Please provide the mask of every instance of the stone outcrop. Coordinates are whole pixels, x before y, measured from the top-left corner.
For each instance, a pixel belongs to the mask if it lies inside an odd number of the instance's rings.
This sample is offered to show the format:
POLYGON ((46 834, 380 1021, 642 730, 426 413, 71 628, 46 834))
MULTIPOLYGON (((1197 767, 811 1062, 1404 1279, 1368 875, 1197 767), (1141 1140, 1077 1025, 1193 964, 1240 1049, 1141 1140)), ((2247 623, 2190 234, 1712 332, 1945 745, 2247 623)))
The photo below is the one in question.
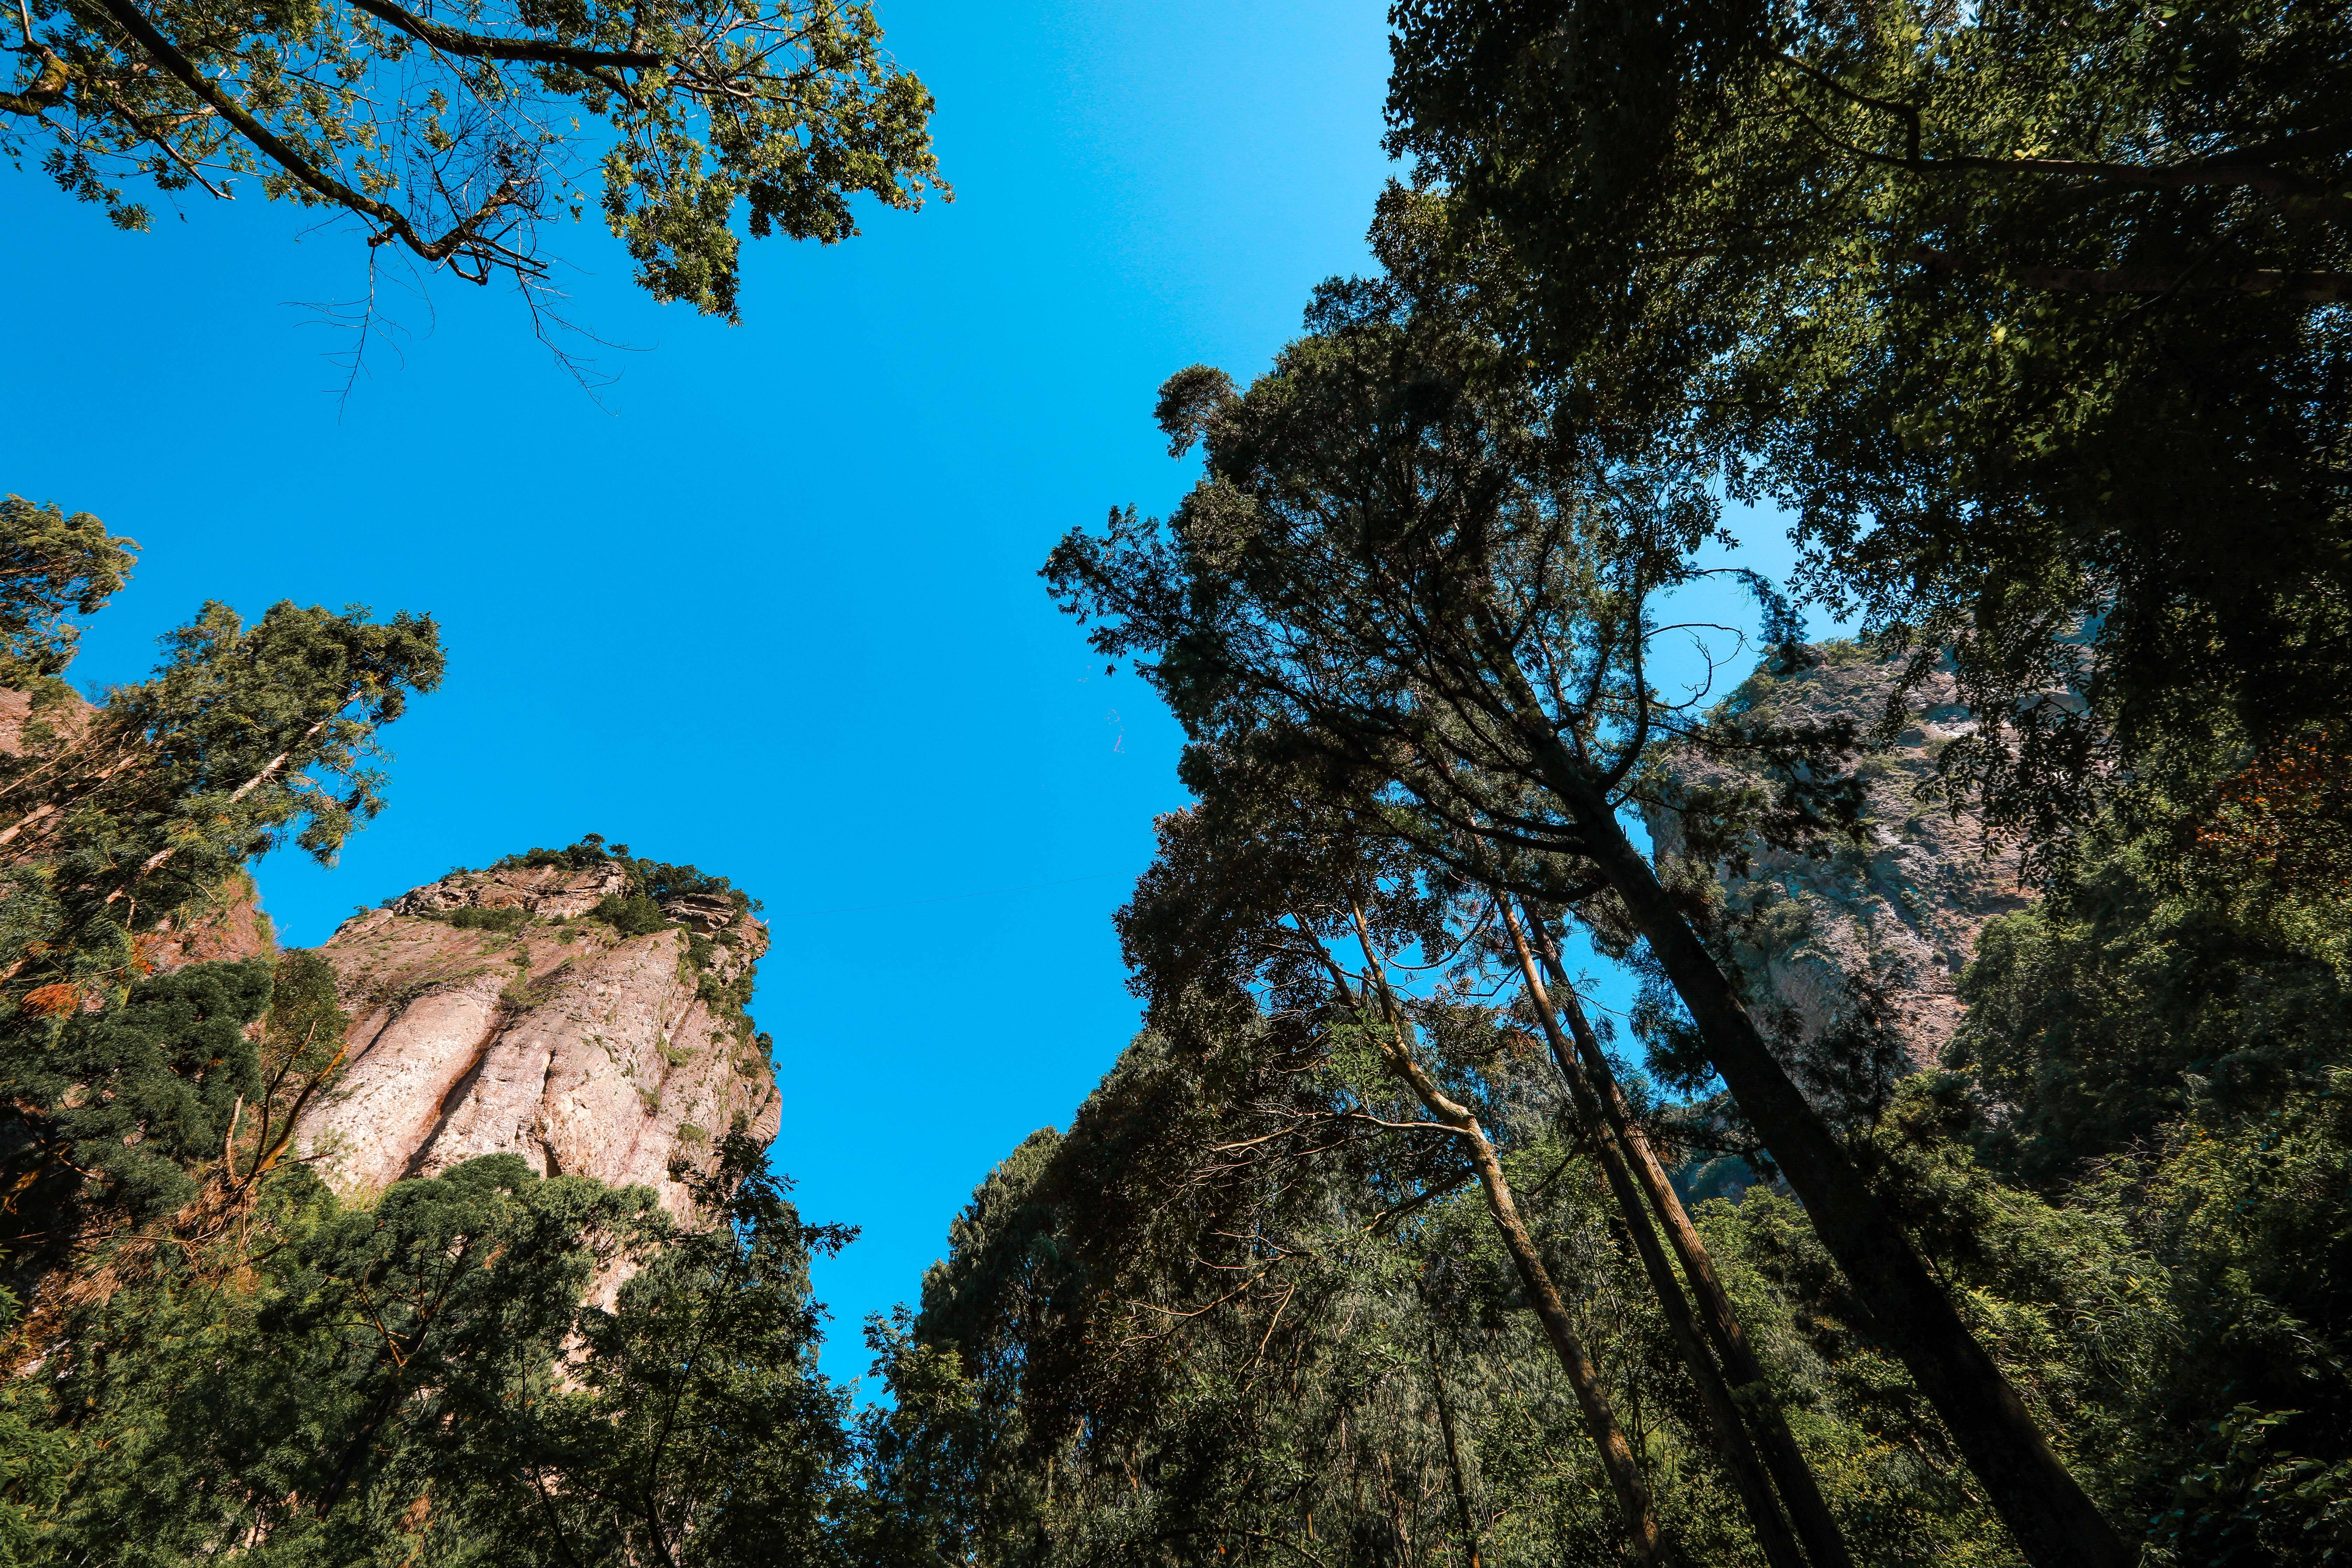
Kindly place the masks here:
POLYGON ((278 952, 274 923, 260 907, 258 890, 249 874, 240 871, 174 914, 156 932, 146 956, 158 971, 167 971, 191 963, 274 957, 278 952))
MULTIPOLYGON (((1847 1021, 1853 1005, 1850 981, 1874 983, 1910 1068, 1931 1066, 1961 1020, 1955 984, 1985 922, 2027 904, 2015 851, 1987 844, 1977 818, 1919 796, 1945 744, 1974 730, 1975 719, 1957 702, 1949 674, 1937 672, 1913 699, 1914 721, 1888 751, 1861 759, 1866 843, 1815 858, 1752 844, 1746 872, 1717 867, 1740 966, 1759 1011, 1792 1021, 1801 1040, 1816 1040, 1847 1021)), ((1865 730, 1880 719, 1901 668, 1847 642, 1813 648, 1819 663, 1782 679, 1759 671, 1728 699, 1729 711, 1789 721, 1850 717, 1865 730)), ((1740 777, 1716 761, 1685 754, 1668 761, 1666 777, 1683 785, 1738 784, 1740 777)), ((1683 851, 1681 823, 1673 810, 1652 806, 1644 815, 1661 861, 1683 851)))
POLYGON ((717 1142, 736 1125, 762 1142, 776 1131, 780 1108, 772 1068, 740 1006, 767 931, 727 896, 691 895, 665 903, 663 928, 628 937, 588 912, 626 889, 624 868, 609 860, 588 867, 506 865, 483 872, 457 872, 347 921, 320 951, 337 969, 351 1023, 348 1061, 326 1100, 303 1116, 296 1142, 335 1186, 356 1195, 490 1152, 518 1152, 541 1174, 582 1173, 613 1184, 646 1184, 683 1217, 691 1201, 681 1176, 715 1162, 717 1142))

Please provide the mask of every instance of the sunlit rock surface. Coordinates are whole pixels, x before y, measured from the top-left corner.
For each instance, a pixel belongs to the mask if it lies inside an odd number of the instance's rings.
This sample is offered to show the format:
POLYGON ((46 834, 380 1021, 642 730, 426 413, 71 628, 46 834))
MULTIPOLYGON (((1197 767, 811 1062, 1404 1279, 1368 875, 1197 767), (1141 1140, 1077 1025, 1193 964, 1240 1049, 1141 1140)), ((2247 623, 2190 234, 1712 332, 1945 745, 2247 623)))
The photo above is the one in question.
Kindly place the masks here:
POLYGON ((681 1176, 713 1164, 717 1142, 737 1124, 761 1142, 774 1134, 780 1112, 772 1069, 739 1010, 714 993, 745 978, 768 944, 766 928, 723 899, 681 899, 663 912, 691 926, 707 942, 698 966, 688 932, 675 926, 625 940, 602 921, 581 918, 625 885, 621 868, 609 864, 584 871, 551 867, 458 872, 347 921, 320 951, 336 966, 352 1021, 348 1062, 327 1099, 304 1115, 296 1142, 336 1187, 358 1196, 406 1176, 432 1175, 479 1154, 511 1151, 543 1174, 582 1173, 613 1184, 646 1184, 683 1217, 691 1201, 681 1176), (466 910, 499 911, 511 931, 454 923, 466 910))

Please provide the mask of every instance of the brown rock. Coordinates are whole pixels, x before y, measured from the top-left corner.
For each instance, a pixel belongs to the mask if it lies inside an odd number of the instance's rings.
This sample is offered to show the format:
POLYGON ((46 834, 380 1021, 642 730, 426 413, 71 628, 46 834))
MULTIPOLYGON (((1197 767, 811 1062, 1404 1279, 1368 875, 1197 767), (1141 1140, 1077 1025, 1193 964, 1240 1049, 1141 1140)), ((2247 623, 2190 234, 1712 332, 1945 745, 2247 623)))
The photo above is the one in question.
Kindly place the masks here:
POLYGON ((159 972, 197 963, 275 957, 278 951, 273 921, 261 909, 258 891, 250 876, 240 871, 161 924, 146 955, 159 972))
MULTIPOLYGON (((31 694, 16 689, 0 688, 0 753, 15 757, 24 752, 24 729, 30 717, 33 702, 31 694)), ((45 721, 59 736, 73 739, 85 727, 96 709, 84 700, 68 693, 45 713, 45 721)))
MULTIPOLYGON (((1887 1004, 1908 1067, 1931 1066, 1961 1020, 1955 982, 1986 921, 2028 904, 2015 849, 1988 843, 1977 817, 1920 796, 1943 746, 1974 729, 1976 721, 1958 703, 1949 674, 1939 670, 1916 697, 1915 721, 1886 752, 1864 758, 1865 845, 1815 858, 1751 844, 1747 871, 1717 867, 1744 981, 1760 1014, 1783 1013, 1802 1041, 1814 1041, 1848 1021, 1853 980, 1874 982, 1887 1004)), ((1733 693, 1730 708, 1790 721, 1850 717, 1866 729, 1879 720, 1901 668, 1846 642, 1818 647, 1819 664, 1782 680, 1760 672, 1733 693)), ((1668 762, 1666 775, 1682 785, 1734 784, 1740 776, 1715 761, 1685 753, 1668 762)), ((1673 810, 1653 805, 1644 814, 1661 862, 1683 851, 1682 825, 1673 810)))
POLYGON ((749 1021, 724 1001, 715 1011, 706 994, 744 976, 767 947, 766 928, 723 899, 696 900, 679 914, 710 937, 705 966, 694 965, 687 932, 675 927, 624 941, 605 923, 578 918, 625 885, 621 868, 610 864, 580 872, 551 866, 456 873, 348 921, 320 951, 336 966, 353 1020, 349 1061, 326 1101, 303 1118, 296 1142, 338 1188, 360 1194, 408 1175, 432 1175, 481 1153, 515 1152, 543 1175, 576 1172, 614 1184, 647 1184, 682 1217, 691 1203, 680 1173, 713 1163, 717 1141, 739 1121, 757 1140, 772 1137, 781 1111, 771 1067, 751 1040, 749 1021), (464 909, 512 913, 513 931, 455 925, 450 918, 464 909))
MULTIPOLYGON (((574 871, 560 867, 498 868, 479 873, 459 872, 404 895, 390 907, 396 915, 433 915, 469 906, 490 910, 520 909, 547 920, 568 920, 586 913, 604 899, 625 891, 626 876, 618 864, 608 862, 593 869, 574 871)), ((735 911, 729 902, 726 912, 730 919, 735 911)))

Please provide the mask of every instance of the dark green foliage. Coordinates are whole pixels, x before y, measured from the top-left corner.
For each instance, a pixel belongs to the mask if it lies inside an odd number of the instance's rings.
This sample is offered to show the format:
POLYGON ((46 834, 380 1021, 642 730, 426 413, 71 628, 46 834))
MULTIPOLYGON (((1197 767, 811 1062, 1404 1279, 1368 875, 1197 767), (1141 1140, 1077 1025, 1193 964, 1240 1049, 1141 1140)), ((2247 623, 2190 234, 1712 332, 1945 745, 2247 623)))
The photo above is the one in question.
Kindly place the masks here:
POLYGON ((71 1163, 100 1181, 89 1197, 141 1218, 175 1209, 193 1196, 196 1184, 187 1170, 219 1159, 233 1112, 257 1102, 262 1086, 258 1051, 247 1031, 270 1004, 272 965, 264 961, 200 964, 141 982, 120 1009, 69 1018, 52 1047, 17 1073, 18 1093, 32 1100, 37 1113, 52 1118, 71 1163))
POLYGON ((483 930, 511 935, 530 922, 531 916, 528 910, 519 906, 495 909, 468 905, 460 907, 440 917, 446 923, 458 929, 483 930))
POLYGON ((87 512, 68 515, 54 504, 37 506, 16 495, 0 496, 0 688, 26 691, 45 701, 53 701, 68 690, 57 679, 71 661, 79 632, 68 617, 93 615, 126 582, 136 542, 108 535, 100 521, 87 512))
POLYGON ((540 1182, 515 1155, 476 1160, 436 1180, 397 1183, 373 1210, 346 1210, 300 1166, 266 1185, 255 1220, 279 1241, 259 1271, 197 1269, 160 1253, 151 1273, 77 1318, 70 1358, 14 1385, 15 1397, 70 1424, 78 1465, 70 1490, 43 1523, 46 1547, 58 1557, 86 1551, 124 1563, 180 1563, 267 1532, 267 1560, 291 1563, 368 1561, 400 1536, 412 1500, 438 1493, 421 1547, 462 1524, 443 1511, 480 1481, 472 1443, 503 1431, 551 1391, 551 1363, 598 1261, 644 1224, 648 1195, 608 1193, 576 1177, 540 1182))
POLYGON ((606 847, 603 835, 592 833, 572 845, 557 849, 535 847, 520 854, 503 857, 494 864, 493 869, 557 867, 572 871, 593 869, 616 858, 615 852, 606 847))
POLYGON ((1597 426, 1638 438, 1674 432, 1713 455, 1740 493, 1772 497, 1796 512, 1815 589, 1927 658, 1953 647, 1969 705, 2011 718, 1951 749, 1947 764, 1989 785, 1995 812, 2047 837, 2125 756, 2137 776, 2205 765, 2213 742, 2268 743, 2340 715, 2352 650, 2346 613, 2352 471, 2345 442, 2352 229, 2346 209, 2352 47, 2342 7, 2293 4, 2083 5, 2059 0, 1937 6, 1702 0, 1663 7, 1621 0, 1413 0, 1398 8, 1390 143, 1452 210, 1453 246, 1501 245, 1517 273, 1494 329, 1539 359, 1561 398, 1597 426), (2089 704, 2039 700, 2074 687, 2089 704))
POLYGON ((662 1561, 704 1568, 779 1563, 822 1563, 835 1555, 832 1520, 850 1450, 845 1396, 815 1370, 822 1311, 810 1299, 806 1268, 812 1252, 832 1254, 855 1236, 848 1227, 805 1225, 784 1195, 788 1184, 760 1170, 765 1152, 737 1136, 722 1149, 716 1225, 670 1235, 645 1269, 622 1289, 614 1313, 587 1316, 577 1386, 550 1400, 519 1466, 556 1484, 513 1490, 509 1528, 485 1531, 478 1548, 509 1561, 662 1561))
MULTIPOLYGON (((624 869, 628 881, 626 894, 611 900, 611 914, 597 913, 593 918, 627 921, 639 925, 646 919, 641 907, 688 897, 707 897, 729 900, 740 910, 760 907, 727 879, 688 865, 675 865, 631 856, 628 845, 607 845, 603 835, 592 833, 561 850, 538 847, 500 858, 493 868, 559 868, 578 872, 614 863, 624 869), (625 902, 631 912, 621 913, 625 902)), ((644 934, 656 927, 644 924, 642 930, 628 930, 625 934, 644 934)), ((656 908, 653 919, 661 919, 656 908)))
POLYGON ((23 1436, 11 1461, 42 1468, 6 1520, 26 1560, 186 1565, 233 1550, 261 1564, 567 1563, 646 1559, 702 1565, 825 1561, 829 1519, 848 1451, 840 1395, 814 1371, 820 1313, 807 1297, 806 1254, 847 1239, 839 1228, 803 1226, 739 1138, 706 1194, 719 1224, 687 1232, 666 1219, 645 1189, 614 1191, 580 1177, 538 1178, 513 1154, 478 1158, 434 1179, 398 1182, 370 1208, 347 1208, 300 1166, 265 1182, 241 1246, 235 1232, 120 1261, 110 1295, 76 1312, 60 1352, 6 1387, 0 1432, 23 1436), (627 1259, 642 1265, 610 1315, 582 1303, 598 1272, 627 1259))
MULTIPOLYGON (((2073 861, 2042 905, 1989 926, 1963 983, 1971 1012, 1951 1051, 1993 1113, 1984 1121, 1955 1111, 1936 1143, 1964 1136, 1991 1167, 2053 1194, 2058 1213, 2107 1227, 2135 1242, 2150 1281, 2120 1330, 2145 1345, 2146 1372, 2115 1401, 2117 1465, 2157 1542, 2186 1563, 2321 1562, 2352 1535, 2352 973, 2342 891, 2281 887, 2260 868, 2224 866, 2183 845, 2178 826, 2163 824, 2134 833, 2110 828, 2073 861)), ((2083 1268, 2080 1254, 2056 1259, 2033 1288, 2053 1300, 2049 1278, 2083 1268)))
POLYGON ((2136 1216, 2169 1270, 2178 1356, 2142 1393, 2139 1411, 2150 1447, 2144 1487, 2155 1505, 2150 1534, 2190 1561, 2238 1563, 2338 1561, 2352 1540, 2352 1071, 2337 1068, 2318 1088, 2292 1094, 2268 1114, 2231 1121, 2198 1113, 2169 1132, 2158 1158, 2119 1167, 2118 1176, 2147 1182, 2145 1206, 2136 1216))
POLYGON ((1950 1051, 2010 1112, 2000 1119, 1996 1159, 2033 1182, 2066 1181, 2092 1162, 2153 1137, 2193 1105, 2224 1116, 2261 1113, 2331 1066, 2352 1062, 2352 981, 2342 897, 2280 889, 2263 875, 2228 871, 2196 852, 2177 819, 2130 835, 2101 834, 2038 907, 1988 927, 1961 985, 1971 1012, 1950 1051))
MULTIPOLYGON (((2352 1381, 2345 1373, 2352 1310, 2352 1076, 2339 1070, 2262 1115, 2241 1121, 2198 1113, 2053 1200, 2002 1182, 1972 1152, 1984 1131, 1961 1079, 1934 1076, 1908 1081, 1872 1138, 1885 1181, 1940 1269, 1961 1285, 1980 1333, 1999 1346, 2004 1366, 2117 1514, 2139 1523, 2155 1560, 2193 1563, 2319 1563, 2342 1548, 2352 1521, 2352 1381)), ((1745 1276, 1757 1321, 1769 1324, 1815 1411, 1922 1454, 1937 1454, 1945 1441, 1879 1348, 1877 1333, 1787 1200, 1760 1188, 1706 1216, 1711 1245, 1745 1276)), ((1957 1507, 1956 1493, 1931 1489, 1882 1491, 1873 1517, 1926 1541, 1948 1529, 1921 1521, 1957 1507)))
POLYGON ((611 926, 623 938, 639 937, 665 929, 671 924, 653 898, 641 893, 606 896, 585 917, 601 921, 611 926))

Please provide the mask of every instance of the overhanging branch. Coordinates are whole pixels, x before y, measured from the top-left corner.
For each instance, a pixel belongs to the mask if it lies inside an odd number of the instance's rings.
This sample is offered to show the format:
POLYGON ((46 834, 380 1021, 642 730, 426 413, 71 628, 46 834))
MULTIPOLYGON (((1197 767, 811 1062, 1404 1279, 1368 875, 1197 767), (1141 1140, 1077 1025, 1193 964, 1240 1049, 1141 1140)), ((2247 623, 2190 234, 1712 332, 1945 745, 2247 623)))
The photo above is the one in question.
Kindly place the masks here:
POLYGON ((2193 267, 2169 272, 2152 268, 2084 268, 1996 264, 1924 246, 1909 247, 1902 256, 1937 274, 2009 278, 2029 288, 2053 292, 2127 296, 2243 294, 2329 304, 2352 296, 2352 274, 2329 271, 2299 271, 2263 268, 2239 270, 2202 282, 2192 281, 2193 267))
POLYGON ((397 238, 422 259, 438 264, 470 249, 483 259, 485 281, 488 262, 494 258, 521 273, 539 271, 529 258, 489 241, 474 232, 480 220, 507 204, 520 180, 510 176, 475 213, 436 239, 425 239, 398 209, 352 188, 309 160, 255 117, 170 42, 146 15, 126 0, 99 0, 99 6, 192 94, 215 110, 255 146, 306 188, 383 226, 373 244, 397 238))
POLYGON ((622 68, 652 68, 664 63, 661 54, 639 50, 609 51, 583 48, 549 41, 467 33, 442 26, 387 0, 349 0, 354 7, 445 53, 468 58, 567 66, 591 71, 622 68))

